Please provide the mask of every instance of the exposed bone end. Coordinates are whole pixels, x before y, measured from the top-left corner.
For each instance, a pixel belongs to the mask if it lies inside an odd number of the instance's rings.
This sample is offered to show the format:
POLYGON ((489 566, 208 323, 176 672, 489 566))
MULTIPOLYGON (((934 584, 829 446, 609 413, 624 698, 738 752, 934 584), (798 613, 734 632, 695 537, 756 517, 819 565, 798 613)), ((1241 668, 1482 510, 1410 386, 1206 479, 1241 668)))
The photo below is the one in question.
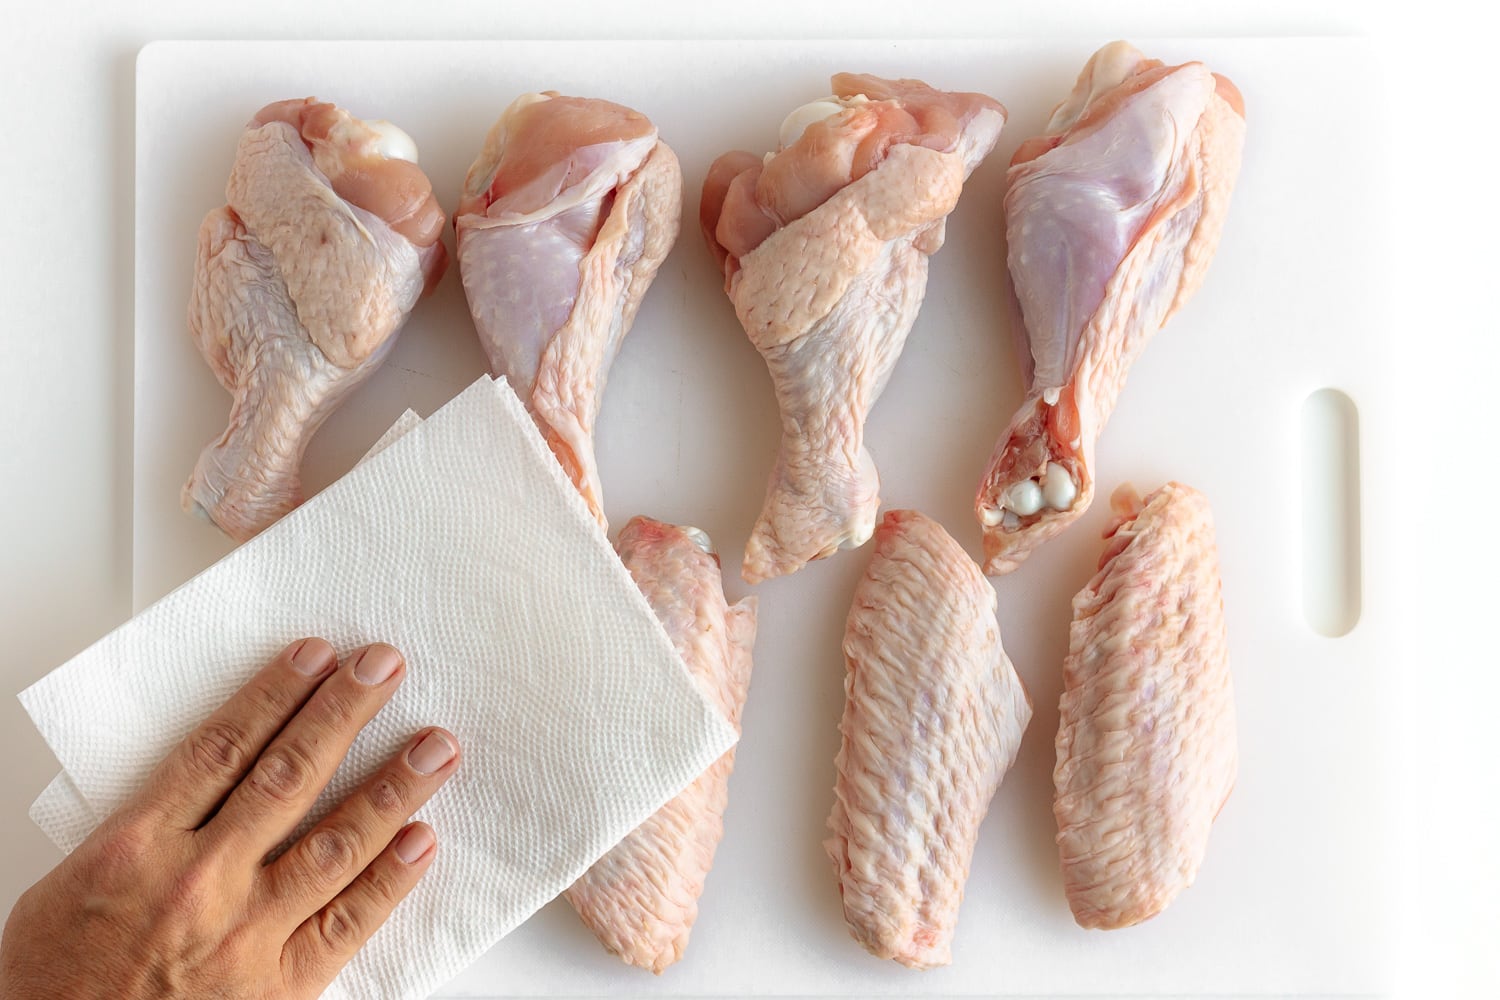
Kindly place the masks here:
POLYGON ((680 531, 703 552, 712 556, 718 556, 711 538, 704 530, 688 525, 679 525, 680 531))
POLYGON ((868 492, 863 502, 850 512, 847 529, 837 546, 839 550, 860 548, 873 536, 879 516, 880 501, 879 496, 879 474, 872 455, 868 450, 862 448, 858 457, 857 473, 860 482, 868 485, 868 492))
POLYGON ((864 545, 874 533, 878 511, 878 502, 859 512, 845 535, 837 544, 837 550, 845 550, 856 549, 864 545))
POLYGON ((976 506, 976 512, 981 524, 987 528, 1000 526, 1010 531, 1020 526, 1020 518, 1032 517, 1046 510, 1065 512, 1071 508, 1077 496, 1077 485, 1068 470, 1059 463, 1049 461, 1042 475, 1015 482, 1001 494, 998 505, 981 500, 976 506))
POLYGON ((644 547, 665 547, 681 553, 681 543, 687 542, 712 558, 718 564, 719 556, 708 533, 692 525, 681 525, 660 521, 645 515, 635 515, 620 529, 615 544, 616 549, 622 556, 644 547))
POLYGON ((1041 494, 1041 506, 1032 514, 1026 515, 1010 507, 1008 498, 1019 492, 1015 483, 997 498, 994 486, 980 494, 974 510, 983 530, 984 557, 982 567, 985 575, 996 576, 1014 571, 1041 545, 1060 534, 1090 508, 1094 485, 1084 476, 1078 480, 1059 462, 1048 462, 1040 481, 1033 479, 1024 480, 1041 494))
POLYGON ((1067 469, 1055 462, 1049 462, 1040 489, 1043 501, 1048 508, 1064 512, 1069 509, 1077 495, 1077 487, 1067 469))
POLYGON ((1093 54, 1079 75, 1069 96, 1053 110, 1046 129, 1050 135, 1064 132, 1078 121, 1093 103, 1138 71, 1143 65, 1151 63, 1138 49, 1126 42, 1117 40, 1102 47, 1093 54))
POLYGON ((846 106, 836 98, 831 96, 807 103, 793 110, 784 120, 779 131, 780 148, 785 149, 797 141, 809 126, 844 111, 846 106))
POLYGON ((1023 517, 1035 514, 1043 508, 1043 492, 1039 484, 1033 479, 1027 479, 1016 483, 1007 490, 1004 496, 1004 507, 1023 517))
POLYGON ((384 120, 370 120, 363 123, 370 133, 374 134, 373 148, 376 153, 388 159, 398 159, 415 164, 419 162, 419 153, 415 142, 408 133, 392 123, 384 120))

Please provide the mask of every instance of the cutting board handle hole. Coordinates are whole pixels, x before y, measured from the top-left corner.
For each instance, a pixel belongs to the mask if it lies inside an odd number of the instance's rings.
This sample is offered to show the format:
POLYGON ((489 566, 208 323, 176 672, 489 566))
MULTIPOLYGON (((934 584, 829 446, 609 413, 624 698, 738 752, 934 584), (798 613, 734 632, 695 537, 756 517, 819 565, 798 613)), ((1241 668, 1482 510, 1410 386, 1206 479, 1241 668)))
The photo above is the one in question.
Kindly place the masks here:
POLYGON ((1336 388, 1322 388, 1309 395, 1302 405, 1302 530, 1303 612, 1308 625, 1319 634, 1332 638, 1348 634, 1358 622, 1361 610, 1360 474, 1358 412, 1352 398, 1336 388))

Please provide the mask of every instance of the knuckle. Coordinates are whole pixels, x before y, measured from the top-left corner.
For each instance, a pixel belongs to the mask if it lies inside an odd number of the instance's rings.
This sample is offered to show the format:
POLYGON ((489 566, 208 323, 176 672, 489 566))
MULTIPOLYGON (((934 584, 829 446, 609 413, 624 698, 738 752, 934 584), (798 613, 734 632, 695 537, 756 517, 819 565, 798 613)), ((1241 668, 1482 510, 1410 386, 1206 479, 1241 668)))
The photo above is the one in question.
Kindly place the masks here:
POLYGON ((257 676, 242 688, 235 697, 244 701, 250 710, 250 714, 254 715, 285 712, 285 686, 268 682, 265 678, 257 676))
POLYGON ((356 697, 336 690, 325 690, 320 693, 316 710, 317 725, 332 731, 340 732, 357 728, 355 722, 357 715, 356 697))
POLYGON ((314 768, 306 751, 294 742, 286 741, 268 750, 256 765, 246 783, 257 793, 267 800, 281 804, 289 803, 297 799, 310 783, 314 768))
POLYGON ((142 870, 148 866, 153 846, 154 838, 145 824, 130 816, 105 828, 84 860, 88 878, 107 890, 116 885, 132 885, 138 881, 142 870))
POLYGON ((264 948, 263 936, 259 928, 249 921, 242 920, 232 923, 221 932, 221 939, 214 950, 213 961, 220 973, 214 981, 231 983, 236 977, 243 976, 243 970, 256 967, 264 948))
POLYGON ((155 838, 157 826, 155 818, 148 809, 137 805, 127 805, 113 814, 101 829, 103 836, 134 844, 148 844, 155 838))
POLYGON ((338 829, 330 827, 311 832, 304 841, 303 854, 308 869, 324 883, 336 882, 352 868, 355 860, 355 847, 350 835, 338 829))
POLYGON ((316 923, 319 938, 324 948, 337 953, 349 953, 357 949, 362 940, 362 936, 359 920, 351 908, 344 902, 335 900, 323 909, 318 916, 316 923))
POLYGON ((400 819, 410 815, 409 803, 412 797, 411 781, 393 773, 383 773, 366 789, 365 793, 368 803, 377 816, 387 819, 400 819))
POLYGON ((48 892, 50 879, 45 879, 34 884, 19 895, 9 915, 1 926, 5 929, 24 926, 38 920, 40 915, 47 913, 52 894, 48 892))
POLYGON ((248 761, 249 753, 249 742, 247 736, 238 724, 226 719, 215 719, 206 723, 190 737, 190 758, 195 766, 208 775, 216 777, 239 773, 248 761))
POLYGON ((208 861, 200 861, 187 866, 168 880, 166 888, 166 903, 169 911, 179 916, 196 918, 202 916, 216 896, 220 881, 217 869, 208 861))
POLYGON ((369 868, 364 877, 367 883, 370 898, 377 903, 382 913, 389 913, 404 896, 408 887, 398 878, 397 873, 390 865, 377 863, 369 868))

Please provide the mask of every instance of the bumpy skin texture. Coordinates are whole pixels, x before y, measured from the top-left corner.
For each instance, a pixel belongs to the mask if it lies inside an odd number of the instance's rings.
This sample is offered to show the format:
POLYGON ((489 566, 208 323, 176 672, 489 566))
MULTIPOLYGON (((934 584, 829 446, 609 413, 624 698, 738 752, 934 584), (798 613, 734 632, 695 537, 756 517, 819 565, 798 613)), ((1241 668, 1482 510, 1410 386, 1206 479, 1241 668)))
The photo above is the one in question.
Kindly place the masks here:
POLYGON ((895 365, 925 292, 928 259, 943 243, 944 221, 956 204, 965 178, 994 146, 1005 117, 1004 107, 982 95, 940 92, 914 81, 839 74, 832 81, 838 112, 808 126, 800 136, 765 160, 738 150, 716 160, 705 182, 700 219, 711 249, 725 271, 726 289, 741 323, 770 370, 781 414, 782 441, 761 514, 747 543, 742 573, 749 583, 794 572, 807 563, 865 543, 874 528, 879 502, 879 477, 863 441, 864 423, 895 365))
POLYGON ((546 93, 518 97, 495 124, 468 175, 455 220, 461 274, 470 309, 495 375, 506 375, 599 522, 605 524, 601 489, 593 449, 593 432, 610 367, 656 273, 680 231, 682 184, 679 162, 644 115, 611 102, 546 93))
POLYGON ((190 334, 221 385, 234 397, 227 430, 205 448, 182 494, 183 509, 205 516, 238 542, 255 535, 303 501, 298 468, 311 437, 346 396, 380 366, 417 299, 439 279, 447 261, 439 236, 444 216, 417 164, 384 156, 378 148, 382 135, 337 107, 310 99, 267 105, 243 131, 226 191, 228 204, 208 213, 200 229, 188 318, 190 334))
POLYGON ((850 933, 871 953, 919 970, 950 963, 952 938, 980 823, 1007 769, 1013 763, 1032 710, 1029 700, 1000 643, 995 593, 972 560, 939 524, 913 511, 888 511, 877 531, 874 557, 855 594, 843 645, 848 669, 834 805, 828 824, 833 836, 824 844, 835 866, 850 933))
POLYGON ((1130 366, 1151 337, 1198 290, 1217 245, 1240 164, 1245 129, 1243 102, 1232 84, 1197 62, 1169 68, 1119 41, 1093 55, 1069 98, 1055 110, 1045 134, 1023 143, 1012 160, 1004 204, 1010 269, 1026 324, 1027 397, 1002 435, 979 487, 975 511, 984 528, 985 573, 1010 573, 1037 547, 1081 517, 1093 500, 1095 443, 1114 407, 1130 366), (1066 470, 1073 485, 1071 503, 1033 512, 1006 508, 1007 496, 1017 484, 1044 479, 1050 462, 1066 470))
MULTIPOLYGON (((698 904, 721 834, 735 752, 728 751, 678 795, 595 863, 567 892, 568 899, 605 948, 629 964, 659 973, 682 957, 698 912, 698 904)), ((636 516, 621 530, 616 548, 689 670, 737 731, 750 680, 757 616, 754 596, 729 606, 723 595, 719 563, 701 532, 636 516)))
POLYGON ((1236 727, 1219 570, 1210 507, 1200 492, 1170 482, 1142 501, 1128 485, 1117 490, 1112 500, 1115 515, 1098 573, 1075 598, 1057 740, 1055 811, 1063 875, 1069 904, 1079 925, 1091 928, 1122 928, 1153 917, 1194 880, 1205 854, 1211 824, 1230 794, 1237 768, 1236 727))

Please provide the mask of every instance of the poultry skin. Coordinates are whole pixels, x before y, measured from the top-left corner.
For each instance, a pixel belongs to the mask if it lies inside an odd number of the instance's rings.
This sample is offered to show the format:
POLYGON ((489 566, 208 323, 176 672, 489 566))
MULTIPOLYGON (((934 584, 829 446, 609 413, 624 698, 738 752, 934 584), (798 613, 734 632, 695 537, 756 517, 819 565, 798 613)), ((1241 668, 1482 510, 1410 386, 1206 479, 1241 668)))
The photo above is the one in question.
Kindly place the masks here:
MULTIPOLYGON (((597 861, 566 893, 568 899, 605 948, 629 964, 659 973, 682 957, 698 912, 698 904, 721 835, 735 753, 732 748, 680 793, 597 861)), ((707 535, 698 529, 671 525, 637 516, 621 528, 616 549, 692 675, 738 732, 750 681, 757 616, 756 597, 728 605, 723 594, 719 563, 707 535)))
POLYGON ((416 145, 390 122, 364 122, 334 105, 309 98, 272 103, 256 114, 241 135, 226 191, 227 204, 209 212, 201 224, 188 311, 188 327, 199 351, 233 402, 226 431, 203 450, 181 496, 184 509, 209 519, 237 542, 250 539, 303 501, 300 464, 311 437, 343 400, 382 364, 416 301, 440 279, 447 254, 439 238, 446 218, 417 162, 416 145))
POLYGON ((1142 500, 1129 485, 1116 490, 1099 571, 1074 600, 1056 747, 1054 810, 1066 896, 1077 923, 1088 928, 1121 928, 1154 917, 1194 880, 1205 855, 1210 827, 1231 792, 1237 769, 1236 728, 1221 585, 1210 506, 1201 493, 1173 481, 1142 500))
POLYGON ((1131 366, 1150 338, 1198 289, 1216 249, 1239 168, 1245 130, 1243 101, 1232 83, 1196 62, 1167 67, 1121 41, 1100 49, 1087 63, 1070 96, 1054 110, 1044 134, 1023 142, 1012 159, 1004 203, 1009 267, 1024 318, 1027 395, 1000 439, 979 486, 975 509, 983 530, 986 574, 1012 572, 1034 549, 1081 517, 1093 501, 1095 447, 1131 366))
POLYGON ((875 553, 855 592, 843 645, 847 669, 834 802, 825 846, 835 866, 846 921, 854 938, 874 955, 920 970, 947 964, 979 826, 1006 771, 1014 761, 1031 714, 1030 701, 1000 642, 995 592, 972 559, 938 523, 912 510, 888 511, 875 534, 875 553))
POLYGON ((466 297, 493 374, 506 376, 601 526, 607 526, 592 438, 609 370, 647 290, 680 230, 682 179, 677 158, 645 115, 605 100, 561 96, 551 91, 516 98, 493 126, 467 176, 454 221, 460 270, 466 297))
POLYGON ((864 543, 873 531, 880 502, 878 473, 864 442, 864 423, 897 362, 925 293, 928 259, 943 244, 945 219, 955 207, 964 181, 994 146, 1006 116, 1001 104, 980 94, 941 92, 919 82, 844 73, 832 77, 833 95, 794 110, 782 124, 779 149, 763 158, 738 150, 716 159, 704 183, 699 222, 724 274, 725 288, 743 328, 769 367, 783 428, 779 454, 769 480, 764 506, 746 546, 742 574, 751 583, 794 572, 809 562, 864 543))

